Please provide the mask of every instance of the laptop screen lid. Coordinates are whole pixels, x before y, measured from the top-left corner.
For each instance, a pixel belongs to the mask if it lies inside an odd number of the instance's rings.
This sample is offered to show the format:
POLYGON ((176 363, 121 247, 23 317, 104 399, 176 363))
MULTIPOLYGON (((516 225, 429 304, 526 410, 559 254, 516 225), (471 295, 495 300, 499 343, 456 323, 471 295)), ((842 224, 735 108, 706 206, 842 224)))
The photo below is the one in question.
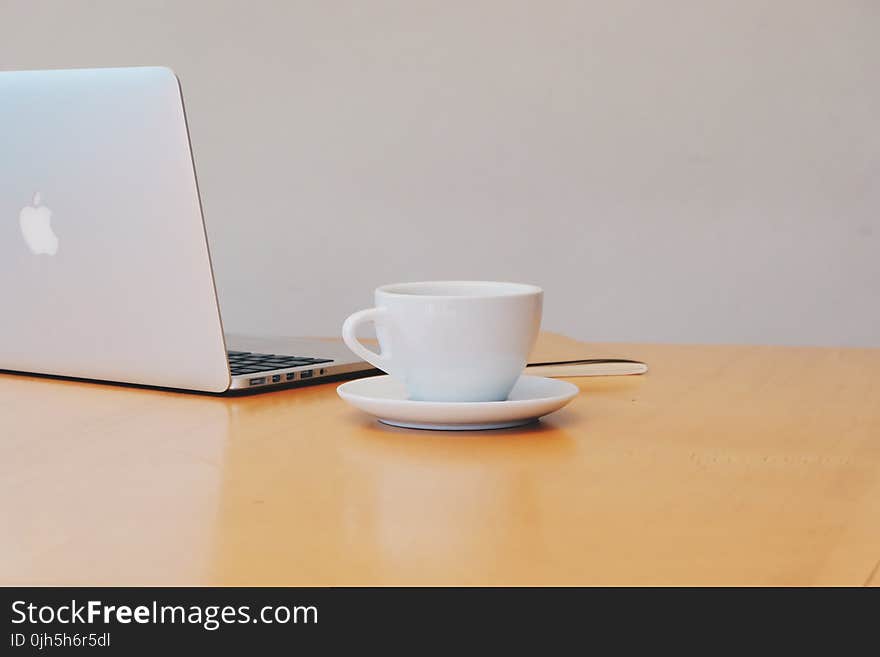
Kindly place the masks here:
POLYGON ((0 300, 0 369, 214 392, 225 392, 230 382, 225 345, 179 83, 172 70, 159 67, 0 72, 0 300))

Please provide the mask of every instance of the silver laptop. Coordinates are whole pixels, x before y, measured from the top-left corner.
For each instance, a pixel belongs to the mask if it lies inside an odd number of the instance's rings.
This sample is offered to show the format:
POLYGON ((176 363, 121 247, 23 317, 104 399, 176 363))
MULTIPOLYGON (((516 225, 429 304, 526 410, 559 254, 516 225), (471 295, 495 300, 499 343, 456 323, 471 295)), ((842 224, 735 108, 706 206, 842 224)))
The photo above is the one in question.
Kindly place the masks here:
POLYGON ((338 343, 318 340, 271 340, 224 335, 179 83, 173 71, 160 67, 0 72, 0 369, 216 393, 297 385, 372 369, 338 343))

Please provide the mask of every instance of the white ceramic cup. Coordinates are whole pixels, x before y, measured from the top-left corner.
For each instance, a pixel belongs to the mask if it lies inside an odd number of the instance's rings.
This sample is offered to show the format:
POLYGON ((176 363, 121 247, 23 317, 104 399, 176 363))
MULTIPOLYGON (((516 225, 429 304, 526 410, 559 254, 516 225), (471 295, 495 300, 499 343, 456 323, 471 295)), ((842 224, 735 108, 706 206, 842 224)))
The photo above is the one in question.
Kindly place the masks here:
POLYGON ((476 402, 505 400, 523 370, 540 328, 542 310, 543 290, 533 285, 500 282, 445 281, 395 284, 378 287, 375 292, 375 307, 352 314, 344 323, 342 333, 346 345, 358 356, 403 382, 411 399, 423 401, 476 402), (367 322, 374 322, 381 350, 378 354, 364 346, 356 337, 358 327, 367 322))

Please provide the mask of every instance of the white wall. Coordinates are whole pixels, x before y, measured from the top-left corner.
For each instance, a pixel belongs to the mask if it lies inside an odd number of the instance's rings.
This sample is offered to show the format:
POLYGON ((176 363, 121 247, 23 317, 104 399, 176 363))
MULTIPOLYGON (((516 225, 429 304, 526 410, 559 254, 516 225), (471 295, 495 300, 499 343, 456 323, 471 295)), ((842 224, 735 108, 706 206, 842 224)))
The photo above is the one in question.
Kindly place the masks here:
POLYGON ((170 64, 182 78, 227 329, 263 333, 332 334, 349 311, 370 305, 372 287, 389 281, 441 278, 488 278, 536 282, 547 290, 545 327, 594 340, 880 345, 880 4, 874 0, 475 1, 211 2, 0 0, 0 67, 9 69, 140 64, 170 64))

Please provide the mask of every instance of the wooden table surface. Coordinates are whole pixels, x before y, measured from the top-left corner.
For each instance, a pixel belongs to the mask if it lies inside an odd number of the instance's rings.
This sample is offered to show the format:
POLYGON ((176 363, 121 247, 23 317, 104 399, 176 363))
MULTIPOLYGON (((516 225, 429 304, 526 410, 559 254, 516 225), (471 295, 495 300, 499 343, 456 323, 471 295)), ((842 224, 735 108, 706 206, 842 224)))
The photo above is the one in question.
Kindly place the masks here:
POLYGON ((535 355, 541 359, 611 355, 645 359, 652 368, 646 376, 572 379, 583 391, 567 408, 528 428, 458 434, 404 430, 384 426, 343 404, 331 384, 241 398, 224 398, 10 375, 0 377, 0 584, 141 585, 587 584, 880 585, 880 350, 759 347, 586 344, 544 333, 535 355))

